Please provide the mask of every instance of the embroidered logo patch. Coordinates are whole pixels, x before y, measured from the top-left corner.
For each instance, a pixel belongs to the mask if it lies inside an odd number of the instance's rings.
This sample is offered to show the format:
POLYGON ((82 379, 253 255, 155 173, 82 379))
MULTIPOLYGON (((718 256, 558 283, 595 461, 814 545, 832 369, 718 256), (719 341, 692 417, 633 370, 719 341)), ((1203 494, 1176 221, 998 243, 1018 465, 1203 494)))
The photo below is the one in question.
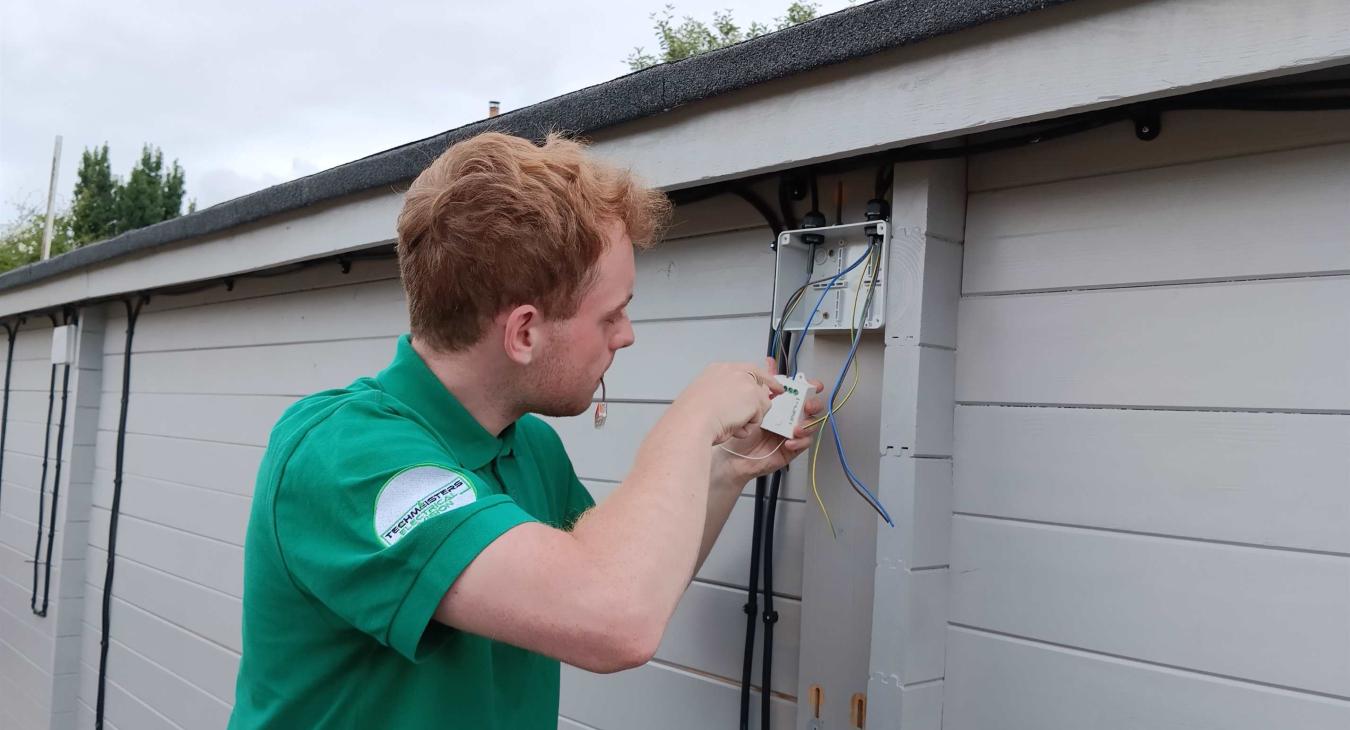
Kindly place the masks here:
POLYGON ((374 525, 377 536, 387 546, 395 544, 413 529, 427 520, 476 501, 478 495, 469 477, 464 473, 443 466, 421 465, 408 468, 394 475, 381 489, 376 502, 374 525))

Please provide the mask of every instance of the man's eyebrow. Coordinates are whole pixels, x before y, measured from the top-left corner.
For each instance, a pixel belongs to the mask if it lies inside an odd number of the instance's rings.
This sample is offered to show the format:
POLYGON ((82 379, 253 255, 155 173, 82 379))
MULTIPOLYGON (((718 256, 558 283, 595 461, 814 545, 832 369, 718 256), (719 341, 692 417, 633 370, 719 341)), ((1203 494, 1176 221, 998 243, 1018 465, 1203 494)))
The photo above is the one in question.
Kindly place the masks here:
POLYGON ((631 292, 626 299, 620 304, 618 306, 611 310, 611 313, 616 313, 620 311, 626 307, 631 302, 634 296, 631 292))

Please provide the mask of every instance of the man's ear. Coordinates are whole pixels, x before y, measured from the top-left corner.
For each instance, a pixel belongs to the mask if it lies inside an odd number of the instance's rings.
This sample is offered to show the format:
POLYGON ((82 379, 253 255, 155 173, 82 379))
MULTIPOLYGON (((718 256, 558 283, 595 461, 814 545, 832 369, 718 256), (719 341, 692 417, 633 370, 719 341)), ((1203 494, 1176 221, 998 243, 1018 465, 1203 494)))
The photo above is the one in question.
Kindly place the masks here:
POLYGON ((543 335, 543 317, 534 305, 519 305, 503 313, 503 347, 508 358, 520 365, 529 365, 541 348, 543 335))

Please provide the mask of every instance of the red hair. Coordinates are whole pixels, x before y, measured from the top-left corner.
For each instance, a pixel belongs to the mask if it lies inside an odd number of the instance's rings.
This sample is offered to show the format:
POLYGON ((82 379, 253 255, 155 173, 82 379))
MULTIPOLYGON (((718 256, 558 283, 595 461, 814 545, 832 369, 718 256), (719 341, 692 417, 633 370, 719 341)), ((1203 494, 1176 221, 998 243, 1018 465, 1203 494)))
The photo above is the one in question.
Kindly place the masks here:
POLYGON ((642 186, 628 171, 605 164, 588 154, 583 144, 552 134, 541 145, 499 133, 485 133, 453 145, 418 176, 409 189, 397 224, 399 265, 408 301, 412 334, 436 349, 453 352, 479 342, 489 322, 502 310, 522 304, 535 304, 548 319, 565 319, 575 314, 606 244, 604 227, 620 221, 637 248, 652 246, 669 219, 672 205, 663 193, 642 186))

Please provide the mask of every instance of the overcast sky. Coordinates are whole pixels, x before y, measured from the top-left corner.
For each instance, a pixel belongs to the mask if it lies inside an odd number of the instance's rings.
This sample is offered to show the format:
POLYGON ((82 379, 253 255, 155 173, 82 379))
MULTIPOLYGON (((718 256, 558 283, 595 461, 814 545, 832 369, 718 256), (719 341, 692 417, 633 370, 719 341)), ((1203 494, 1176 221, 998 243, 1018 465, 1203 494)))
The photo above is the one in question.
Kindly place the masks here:
MULTIPOLYGON (((82 149, 108 142, 114 174, 125 176, 146 141, 158 145, 169 159, 177 158, 187 172, 187 195, 204 207, 485 117, 488 99, 498 99, 507 111, 628 73, 625 59, 637 44, 656 50, 649 14, 665 5, 664 0, 541 2, 506 0, 482 3, 411 0, 376 3, 345 0, 273 2, 242 0, 223 2, 4 0, 0 8, 0 222, 11 220, 16 202, 44 206, 55 134, 64 136, 57 201, 68 204, 82 149)), ((675 13, 710 20, 714 9, 731 8, 738 21, 773 22, 791 0, 677 0, 675 13)), ((821 15, 848 6, 847 0, 821 0, 821 15)))

